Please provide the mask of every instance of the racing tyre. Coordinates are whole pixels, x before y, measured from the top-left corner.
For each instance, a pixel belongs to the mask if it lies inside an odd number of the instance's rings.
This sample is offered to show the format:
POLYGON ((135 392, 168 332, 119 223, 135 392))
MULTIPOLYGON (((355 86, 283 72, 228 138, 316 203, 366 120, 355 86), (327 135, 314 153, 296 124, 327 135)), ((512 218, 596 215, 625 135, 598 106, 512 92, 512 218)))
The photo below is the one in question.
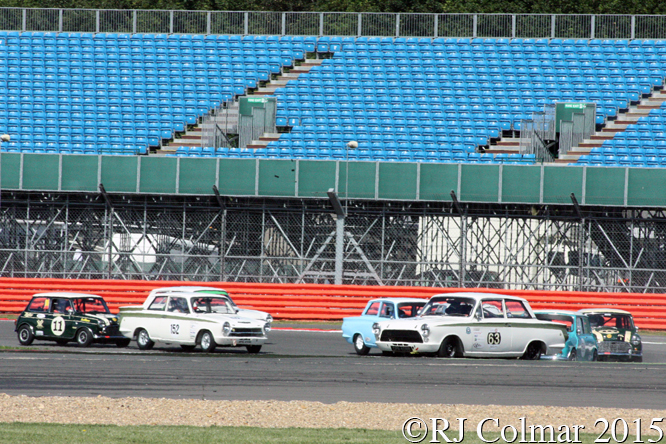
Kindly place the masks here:
POLYGON ((462 355, 459 344, 457 340, 453 338, 446 338, 442 343, 437 353, 439 357, 454 358, 459 357, 462 355))
POLYGON ((593 354, 592 361, 598 361, 599 359, 597 350, 594 350, 593 354))
POLYGON ((115 342, 115 343, 118 348, 124 348, 128 346, 130 344, 131 340, 129 339, 120 339, 115 342))
POLYGON ((262 347, 261 345, 248 345, 250 346, 246 346, 248 353, 250 353, 254 354, 259 353, 262 347))
POLYGON ((216 347, 216 344, 212 334, 208 331, 204 331, 201 335, 200 340, 200 344, 203 351, 207 353, 210 353, 214 351, 216 347))
POLYGON ((32 331, 28 325, 22 325, 18 330, 17 336, 20 344, 26 346, 31 345, 35 337, 32 331))
POLYGON ((542 353, 540 344, 535 342, 533 342, 529 344, 525 353, 523 356, 523 359, 528 360, 539 360, 541 356, 541 352, 542 353))
POLYGON ((148 332, 144 329, 140 329, 137 334, 137 344, 140 350, 149 350, 153 348, 154 342, 150 338, 148 332))
POLYGON ((389 351, 382 350, 382 355, 387 356, 393 356, 393 352, 389 351))
POLYGON ((633 357, 632 361, 635 362, 643 362, 642 357, 642 356, 640 357, 633 357))
POLYGON ((370 348, 365 345, 362 335, 358 334, 356 334, 353 339, 354 347, 355 350, 358 355, 366 355, 370 352, 370 348))
POLYGON ((573 348, 570 353, 569 358, 570 361, 577 361, 577 352, 575 348, 573 348))
POLYGON ((67 345, 69 341, 65 340, 57 340, 55 341, 57 345, 61 346, 65 346, 67 345))
POLYGON ((93 340, 93 336, 91 331, 86 328, 82 328, 76 332, 76 340, 78 345, 82 347, 87 347, 91 344, 93 340))
POLYGON ((182 350, 186 351, 190 351, 194 350, 196 346, 194 345, 187 345, 181 344, 180 346, 182 350))

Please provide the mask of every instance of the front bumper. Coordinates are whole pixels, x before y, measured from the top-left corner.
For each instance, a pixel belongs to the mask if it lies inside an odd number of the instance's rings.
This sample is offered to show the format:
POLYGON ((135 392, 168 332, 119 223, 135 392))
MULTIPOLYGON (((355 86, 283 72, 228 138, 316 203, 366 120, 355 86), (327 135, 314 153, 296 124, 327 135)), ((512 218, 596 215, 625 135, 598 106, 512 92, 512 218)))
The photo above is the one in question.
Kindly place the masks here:
POLYGON ((383 351, 398 353, 434 353, 438 351, 440 347, 440 344, 434 342, 430 343, 417 343, 395 342, 387 342, 377 341, 376 343, 378 348, 383 351))
POLYGON ((219 335, 214 337, 215 343, 219 346, 239 347, 243 346, 254 345, 263 345, 267 340, 267 336, 256 337, 258 336, 250 337, 231 337, 219 335))

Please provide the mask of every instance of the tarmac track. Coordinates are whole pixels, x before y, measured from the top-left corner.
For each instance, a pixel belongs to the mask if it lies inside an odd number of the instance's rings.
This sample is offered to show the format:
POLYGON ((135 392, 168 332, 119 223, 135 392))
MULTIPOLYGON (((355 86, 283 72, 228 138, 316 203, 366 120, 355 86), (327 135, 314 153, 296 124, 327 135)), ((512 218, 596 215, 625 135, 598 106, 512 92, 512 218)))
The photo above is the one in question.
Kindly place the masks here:
POLYGON ((343 341, 338 332, 272 331, 260 354, 251 356, 242 349, 219 349, 211 355, 198 352, 182 353, 179 347, 160 344, 151 352, 139 352, 134 343, 126 349, 99 345, 84 350, 72 345, 60 347, 48 342, 35 343, 36 347, 19 347, 13 329, 13 322, 0 322, 0 393, 35 396, 98 396, 123 397, 127 396, 240 400, 305 400, 331 403, 339 401, 400 402, 466 404, 584 406, 664 409, 666 390, 665 366, 666 360, 666 336, 644 336, 644 363, 533 362, 529 361, 485 359, 438 359, 430 357, 386 357, 374 352, 367 356, 355 356, 352 346, 343 341))

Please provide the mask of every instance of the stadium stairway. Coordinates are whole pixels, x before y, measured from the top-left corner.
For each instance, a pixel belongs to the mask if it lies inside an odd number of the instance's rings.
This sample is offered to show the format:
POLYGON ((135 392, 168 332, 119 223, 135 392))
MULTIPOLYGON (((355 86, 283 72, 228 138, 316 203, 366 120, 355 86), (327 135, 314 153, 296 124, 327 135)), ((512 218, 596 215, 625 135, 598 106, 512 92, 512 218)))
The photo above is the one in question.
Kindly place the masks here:
POLYGON ((582 141, 579 145, 574 147, 566 154, 557 159, 555 163, 575 163, 579 160, 581 156, 590 155, 596 149, 601 149, 606 141, 613 140, 620 133, 624 133, 630 125, 634 125, 638 122, 640 118, 648 116, 652 110, 660 109, 662 104, 666 102, 666 90, 656 90, 652 95, 643 98, 637 104, 630 106, 625 112, 619 112, 616 119, 610 121, 588 139, 582 141))

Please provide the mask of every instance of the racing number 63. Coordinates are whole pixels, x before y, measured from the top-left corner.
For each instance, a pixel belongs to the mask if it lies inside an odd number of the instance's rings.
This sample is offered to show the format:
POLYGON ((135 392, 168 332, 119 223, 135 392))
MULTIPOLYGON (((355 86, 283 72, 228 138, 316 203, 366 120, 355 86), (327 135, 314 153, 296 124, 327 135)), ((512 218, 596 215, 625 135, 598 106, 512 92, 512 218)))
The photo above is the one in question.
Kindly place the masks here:
POLYGON ((501 343, 501 336, 499 332, 489 332, 487 338, 487 343, 490 345, 497 345, 501 343))

